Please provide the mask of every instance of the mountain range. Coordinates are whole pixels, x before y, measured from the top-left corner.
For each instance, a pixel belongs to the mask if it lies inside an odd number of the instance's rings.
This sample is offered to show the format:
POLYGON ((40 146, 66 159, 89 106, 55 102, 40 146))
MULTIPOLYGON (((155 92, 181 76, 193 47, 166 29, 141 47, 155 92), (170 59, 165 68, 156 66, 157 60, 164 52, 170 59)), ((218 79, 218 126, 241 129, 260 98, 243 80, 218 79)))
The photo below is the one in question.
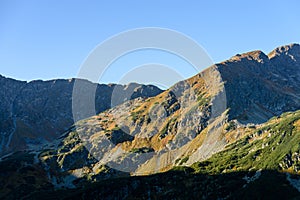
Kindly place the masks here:
POLYGON ((39 146, 44 143, 51 142, 58 137, 74 123, 72 111, 72 101, 73 87, 76 81, 86 88, 95 88, 95 112, 99 113, 111 107, 111 97, 113 91, 118 91, 118 98, 113 103, 118 104, 130 99, 140 97, 148 97, 155 96, 163 91, 152 85, 144 85, 133 83, 126 85, 108 84, 110 85, 92 83, 86 80, 76 79, 65 80, 61 79, 46 81, 38 80, 29 82, 19 81, 13 79, 0 76, 0 96, 1 100, 0 113, 0 155, 4 155, 15 151, 27 149, 31 146, 39 146))
MULTIPOLYGON (((181 81, 164 91, 152 85, 130 84, 126 86, 116 85, 97 85, 95 101, 96 115, 84 117, 80 120, 74 122, 72 112, 72 91, 75 79, 63 80, 23 82, 1 77, 1 116, 0 120, 1 142, 0 182, 1 190, 1 198, 13 199, 18 198, 39 198, 43 197, 69 199, 80 197, 84 199, 159 199, 163 198, 184 199, 223 199, 300 198, 300 181, 299 176, 300 164, 300 44, 292 44, 276 48, 267 55, 260 50, 236 55, 226 61, 213 65, 202 72, 186 80, 181 81), (117 91, 118 99, 112 104, 112 94, 117 91)), ((80 80, 84 86, 95 84, 84 80, 80 80)))

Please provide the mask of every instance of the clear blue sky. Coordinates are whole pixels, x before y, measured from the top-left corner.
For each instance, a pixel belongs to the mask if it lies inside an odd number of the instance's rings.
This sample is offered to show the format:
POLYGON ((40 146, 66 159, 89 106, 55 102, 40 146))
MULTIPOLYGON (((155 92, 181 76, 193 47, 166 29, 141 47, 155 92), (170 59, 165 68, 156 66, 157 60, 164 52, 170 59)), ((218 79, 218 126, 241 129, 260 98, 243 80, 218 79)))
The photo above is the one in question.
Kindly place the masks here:
MULTIPOLYGON (((204 47, 215 62, 220 62, 236 54, 252 50, 260 49, 267 53, 276 47, 281 45, 300 42, 300 0, 277 0, 263 1, 259 0, 245 1, 224 1, 220 0, 192 1, 161 0, 99 1, 88 1, 64 0, 60 1, 46 0, 28 0, 24 1, 8 0, 0 0, 0 74, 22 80, 64 78, 76 77, 79 67, 92 49, 107 38, 120 32, 135 28, 146 27, 162 27, 176 30, 191 37, 204 47)), ((140 65, 147 62, 159 62, 168 64, 168 59, 173 60, 170 64, 179 63, 176 70, 184 72, 184 64, 169 55, 157 55, 153 51, 150 57, 146 53, 125 58, 123 65, 140 65)), ((118 76, 108 75, 103 82, 117 82, 118 76)), ((186 73, 187 78, 193 74, 186 73)))

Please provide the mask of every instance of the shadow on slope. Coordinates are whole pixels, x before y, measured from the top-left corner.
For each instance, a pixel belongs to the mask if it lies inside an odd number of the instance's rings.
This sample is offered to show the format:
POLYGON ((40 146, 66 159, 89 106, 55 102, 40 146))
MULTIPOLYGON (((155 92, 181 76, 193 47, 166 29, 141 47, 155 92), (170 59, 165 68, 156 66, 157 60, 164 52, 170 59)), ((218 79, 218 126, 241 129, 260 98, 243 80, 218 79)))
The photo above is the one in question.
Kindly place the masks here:
MULTIPOLYGON (((254 199, 300 199, 300 194, 289 182, 286 174, 271 170, 261 171, 259 176, 256 172, 235 172, 215 175, 203 174, 194 174, 191 168, 181 168, 181 170, 174 170, 164 173, 148 176, 141 176, 113 179, 91 184, 79 189, 75 189, 44 192, 36 192, 31 198, 37 199, 41 198, 56 199, 167 199, 254 199)), ((300 178, 297 174, 292 177, 295 182, 300 178)))

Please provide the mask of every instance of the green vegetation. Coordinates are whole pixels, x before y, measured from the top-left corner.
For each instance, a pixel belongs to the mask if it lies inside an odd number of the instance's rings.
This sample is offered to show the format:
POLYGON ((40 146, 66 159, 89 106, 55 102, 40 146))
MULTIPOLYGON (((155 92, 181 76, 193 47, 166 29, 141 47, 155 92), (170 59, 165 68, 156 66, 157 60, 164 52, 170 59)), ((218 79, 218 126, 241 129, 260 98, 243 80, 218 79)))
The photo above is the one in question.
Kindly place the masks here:
POLYGON ((118 126, 117 124, 112 130, 113 131, 118 131, 122 128, 118 127, 118 126))
POLYGON ((143 153, 147 153, 155 151, 153 150, 155 149, 144 147, 140 148, 134 148, 130 150, 130 153, 136 153, 138 154, 143 153))
MULTIPOLYGON (((278 122, 272 123, 263 127, 242 139, 232 144, 228 145, 226 149, 223 151, 214 155, 206 161, 193 164, 192 167, 197 173, 204 173, 213 174, 226 173, 236 171, 243 171, 263 169, 268 170, 282 170, 279 164, 283 162, 285 157, 296 153, 300 151, 300 131, 293 125, 295 121, 300 119, 300 112, 295 112, 297 113, 286 115, 285 113, 285 118, 278 122)), ((296 161, 293 165, 297 165, 296 161)))
POLYGON ((162 139, 166 137, 168 133, 169 123, 168 121, 167 123, 162 129, 160 132, 159 138, 162 139))
POLYGON ((235 125, 234 121, 230 121, 225 128, 226 131, 234 130, 236 127, 236 123, 235 125))
POLYGON ((175 160, 175 164, 176 164, 182 159, 179 158, 175 160))
POLYGON ((130 116, 131 114, 131 118, 134 123, 139 119, 139 115, 145 111, 142 110, 140 110, 136 112, 131 112, 130 116))
POLYGON ((187 156, 182 159, 181 160, 179 164, 180 165, 182 165, 188 161, 189 157, 190 156, 187 156))
POLYGON ((209 98, 205 98, 203 93, 200 93, 197 97, 198 106, 199 105, 205 105, 205 104, 209 103, 209 98))

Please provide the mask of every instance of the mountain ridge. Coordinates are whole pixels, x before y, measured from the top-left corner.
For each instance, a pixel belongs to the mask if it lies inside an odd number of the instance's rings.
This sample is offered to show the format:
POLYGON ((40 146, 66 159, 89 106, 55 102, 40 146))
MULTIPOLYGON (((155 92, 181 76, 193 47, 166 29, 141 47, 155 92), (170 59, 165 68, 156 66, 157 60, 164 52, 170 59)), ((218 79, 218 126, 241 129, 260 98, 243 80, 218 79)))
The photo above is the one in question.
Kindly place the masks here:
POLYGON ((112 84, 108 85, 102 84, 96 84, 84 79, 57 79, 44 81, 40 80, 28 81, 20 81, 2 76, 0 77, 1 87, 1 119, 0 124, 1 136, 0 141, 1 147, 0 156, 15 150, 27 149, 28 144, 41 143, 55 139, 70 126, 74 123, 72 111, 72 98, 73 86, 76 81, 88 88, 91 87, 96 87, 96 114, 111 107, 112 104, 110 96, 115 87, 122 96, 113 103, 117 104, 127 100, 122 98, 132 98, 153 96, 158 94, 163 91, 152 85, 145 86, 138 84, 132 84, 124 85, 112 84))
MULTIPOLYGON (((53 165, 71 173, 76 173, 70 168, 63 163, 65 159, 70 160, 73 151, 85 146, 90 153, 89 156, 96 158, 91 164, 86 163, 77 169, 76 174, 85 177, 84 167, 89 167, 94 178, 98 179, 97 172, 105 165, 117 169, 125 170, 133 174, 150 174, 168 170, 177 165, 190 165, 196 162, 204 160, 216 153, 223 150, 228 142, 225 136, 228 131, 226 127, 235 126, 257 126, 268 121, 272 117, 288 111, 294 111, 300 109, 300 101, 296 97, 300 94, 299 77, 291 77, 299 72, 299 68, 293 66, 288 62, 279 68, 276 60, 266 60, 266 55, 260 51, 256 51, 243 54, 239 58, 217 64, 186 80, 178 83, 157 96, 146 99, 137 99, 123 104, 80 122, 66 136, 58 148, 64 150, 54 151, 53 155, 41 158, 46 166, 53 165), (115 135, 123 135, 116 143, 115 135), (101 144, 113 142, 101 148, 101 144)), ((89 159, 83 156, 80 161, 89 159)))
MULTIPOLYGON (((257 100, 258 105, 255 106, 263 107, 265 116, 261 116, 258 120, 253 119, 247 120, 240 120, 249 123, 255 123, 264 122, 273 115, 277 115, 288 110, 282 106, 282 108, 276 108, 274 105, 272 109, 267 107, 271 102, 272 98, 276 101, 275 97, 277 93, 279 98, 290 98, 286 100, 292 103, 295 96, 297 101, 293 103, 295 104, 294 109, 300 108, 296 106, 299 105, 299 95, 300 91, 297 83, 299 83, 299 67, 298 67, 300 59, 291 61, 290 59, 286 60, 285 51, 280 54, 282 56, 272 57, 270 59, 261 51, 254 51, 245 53, 233 59, 217 64, 219 70, 223 80, 227 81, 227 86, 225 82, 226 95, 227 93, 229 98, 227 101, 230 105, 228 107, 232 107, 232 104, 237 104, 233 98, 241 95, 244 96, 244 100, 238 98, 239 106, 249 110, 247 107, 255 105, 257 100), (270 96, 270 99, 261 99, 264 95, 258 90, 263 90, 266 94, 270 96), (249 87, 255 87, 255 91, 249 90, 249 87), (257 95, 257 99, 254 99, 251 94, 257 95), (238 92, 232 91, 233 87, 238 90, 238 92), (257 56, 253 60, 253 55, 257 56), (261 83, 261 85, 257 85, 257 83, 261 83), (284 84, 285 88, 281 88, 284 84), (282 60, 286 61, 282 63, 282 60)), ((295 50, 293 51, 295 55, 300 55, 300 47, 297 43, 276 48, 274 51, 277 49, 292 49, 289 47, 294 47, 295 50)), ((240 112, 239 114, 235 113, 232 118, 236 118, 239 116, 245 115, 245 113, 240 112)), ((234 110, 242 110, 235 107, 234 110)), ((255 113, 250 113, 250 115, 255 115, 255 113)), ((298 59, 298 56, 294 57, 298 59)), ((258 109, 257 107, 252 109, 258 109)))

